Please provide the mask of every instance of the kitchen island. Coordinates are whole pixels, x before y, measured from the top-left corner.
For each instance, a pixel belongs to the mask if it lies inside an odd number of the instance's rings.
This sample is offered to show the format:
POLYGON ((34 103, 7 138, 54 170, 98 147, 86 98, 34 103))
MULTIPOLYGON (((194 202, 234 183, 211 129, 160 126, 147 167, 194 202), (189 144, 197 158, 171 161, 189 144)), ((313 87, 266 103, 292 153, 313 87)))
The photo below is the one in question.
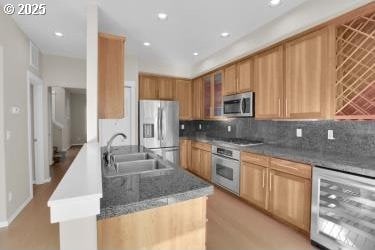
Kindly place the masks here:
POLYGON ((112 152, 124 155, 128 154, 145 153, 151 158, 155 159, 165 168, 160 171, 147 171, 140 173, 127 174, 115 176, 111 174, 105 175, 109 168, 102 163, 102 179, 103 197, 101 201, 100 213, 97 217, 98 233, 98 249, 205 249, 206 219, 206 197, 213 193, 213 186, 176 165, 162 159, 148 150, 140 146, 125 146, 116 148, 112 152))

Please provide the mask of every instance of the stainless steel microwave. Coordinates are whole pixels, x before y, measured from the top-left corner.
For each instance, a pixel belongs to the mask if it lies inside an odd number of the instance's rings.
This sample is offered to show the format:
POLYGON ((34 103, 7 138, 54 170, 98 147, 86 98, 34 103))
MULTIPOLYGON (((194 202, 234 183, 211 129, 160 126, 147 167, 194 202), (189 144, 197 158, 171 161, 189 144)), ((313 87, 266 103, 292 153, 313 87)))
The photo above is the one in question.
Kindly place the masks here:
POLYGON ((254 92, 247 92, 239 94, 235 95, 225 96, 223 98, 223 110, 224 116, 231 117, 253 117, 254 115, 254 92))

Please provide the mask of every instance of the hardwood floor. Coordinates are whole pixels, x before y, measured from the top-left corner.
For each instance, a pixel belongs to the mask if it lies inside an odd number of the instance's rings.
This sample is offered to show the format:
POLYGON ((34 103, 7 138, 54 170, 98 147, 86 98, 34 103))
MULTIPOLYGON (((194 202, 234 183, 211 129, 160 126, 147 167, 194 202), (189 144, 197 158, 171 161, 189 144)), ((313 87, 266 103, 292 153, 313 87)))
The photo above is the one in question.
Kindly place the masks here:
POLYGON ((40 185, 34 185, 34 196, 32 200, 16 218, 9 227, 0 229, 0 250, 26 249, 41 250, 52 250, 59 249, 59 231, 58 224, 50 224, 50 211, 47 202, 49 198, 62 178, 77 154, 79 153, 80 147, 72 147, 67 153, 64 160, 51 166, 51 182, 40 185))
MULTIPOLYGON (((280 250, 299 250, 316 249, 311 246, 308 238, 267 216, 231 195, 215 187, 215 194, 209 197, 207 207, 207 215, 208 219, 207 228, 207 250, 224 250, 232 249, 239 250, 246 249, 269 250, 275 249, 280 250)), ((59 249, 59 233, 58 224, 51 224, 49 220, 50 218, 50 212, 47 206, 47 201, 79 151, 80 147, 73 147, 67 153, 66 157, 62 162, 55 164, 51 167, 53 177, 50 183, 39 185, 34 185, 34 198, 8 228, 0 229, 0 250, 26 249, 41 250, 55 250, 59 249)))
POLYGON ((208 198, 207 211, 208 222, 207 225, 207 241, 206 245, 208 250, 226 250, 231 249, 240 250, 244 249, 269 250, 275 249, 276 250, 297 250, 317 249, 310 245, 309 239, 305 236, 284 225, 269 217, 230 194, 215 187, 215 194, 208 198))

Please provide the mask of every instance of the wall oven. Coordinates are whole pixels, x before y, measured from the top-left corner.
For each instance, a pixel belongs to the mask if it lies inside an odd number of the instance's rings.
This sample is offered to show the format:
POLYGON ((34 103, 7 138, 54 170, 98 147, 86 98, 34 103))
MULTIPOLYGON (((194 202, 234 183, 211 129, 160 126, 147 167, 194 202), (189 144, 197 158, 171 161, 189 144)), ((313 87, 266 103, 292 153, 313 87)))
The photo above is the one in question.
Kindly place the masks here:
POLYGON ((371 250, 375 249, 375 180, 370 178, 314 167, 313 172, 313 183, 311 221, 311 238, 312 242, 320 246, 333 250, 341 250, 345 249, 356 250, 371 250))
POLYGON ((223 97, 223 110, 224 116, 231 117, 253 117, 254 115, 254 92, 247 92, 241 94, 226 96, 223 97))
POLYGON ((229 191, 239 195, 240 189, 239 185, 240 179, 240 151, 224 148, 216 146, 212 146, 212 181, 216 184, 228 190, 229 191))

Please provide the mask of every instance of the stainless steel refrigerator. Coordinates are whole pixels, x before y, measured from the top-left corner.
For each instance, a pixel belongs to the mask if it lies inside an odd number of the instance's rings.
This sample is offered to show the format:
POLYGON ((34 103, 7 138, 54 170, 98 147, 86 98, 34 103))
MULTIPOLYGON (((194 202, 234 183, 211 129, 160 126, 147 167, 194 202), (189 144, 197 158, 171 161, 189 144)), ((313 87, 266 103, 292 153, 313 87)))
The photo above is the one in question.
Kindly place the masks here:
POLYGON ((152 150, 157 154, 163 157, 163 159, 168 160, 176 164, 179 164, 179 106, 178 102, 174 101, 148 100, 141 100, 139 106, 139 135, 140 145, 152 150))

